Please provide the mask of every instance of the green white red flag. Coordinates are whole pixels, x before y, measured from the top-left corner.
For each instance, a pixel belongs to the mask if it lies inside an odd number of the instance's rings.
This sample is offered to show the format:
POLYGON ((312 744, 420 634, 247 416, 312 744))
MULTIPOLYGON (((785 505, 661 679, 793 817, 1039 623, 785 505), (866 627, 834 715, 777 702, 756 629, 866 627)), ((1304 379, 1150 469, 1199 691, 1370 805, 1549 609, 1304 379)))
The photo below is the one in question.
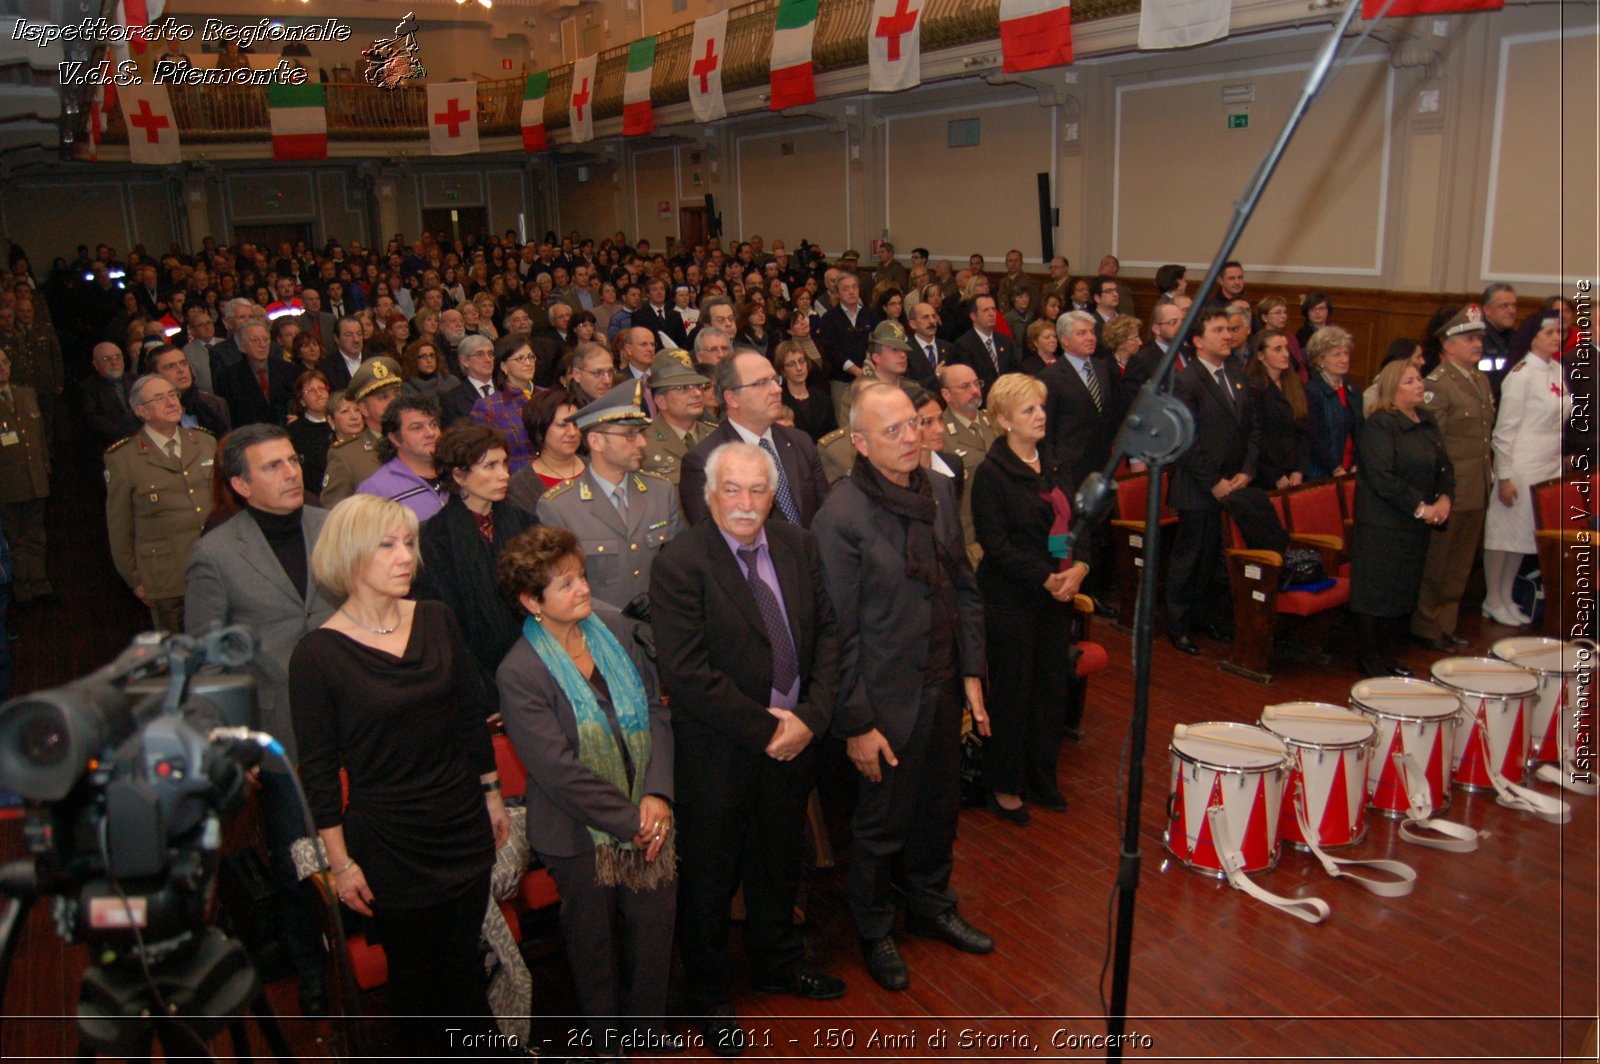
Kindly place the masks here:
POLYGON ((770 110, 776 111, 814 103, 817 99, 814 81, 813 46, 818 7, 817 0, 780 0, 770 61, 770 110))
POLYGON ((623 134, 629 136, 647 134, 655 130, 651 97, 651 88, 656 52, 656 37, 652 35, 632 42, 629 46, 627 71, 624 86, 623 134))
POLYGON ((1070 0, 1000 0, 1000 32, 1004 73, 1014 73, 1070 64, 1073 58, 1070 16, 1070 0))
POLYGON ((321 83, 298 85, 271 83, 267 90, 274 159, 287 161, 324 159, 328 157, 328 143, 325 89, 321 83))
POLYGON ((520 123, 525 152, 534 152, 546 150, 548 145, 545 128, 544 110, 548 86, 548 72, 542 71, 527 75, 521 113, 520 123))

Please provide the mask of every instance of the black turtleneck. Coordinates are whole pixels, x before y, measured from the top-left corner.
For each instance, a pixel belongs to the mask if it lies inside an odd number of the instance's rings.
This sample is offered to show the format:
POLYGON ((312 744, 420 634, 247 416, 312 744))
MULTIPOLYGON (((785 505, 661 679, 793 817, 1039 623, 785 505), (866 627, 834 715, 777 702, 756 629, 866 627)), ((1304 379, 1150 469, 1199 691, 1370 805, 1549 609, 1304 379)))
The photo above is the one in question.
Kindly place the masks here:
POLYGON ((282 515, 269 513, 247 505, 246 510, 259 527, 297 594, 303 599, 308 575, 308 555, 303 530, 301 509, 282 515))

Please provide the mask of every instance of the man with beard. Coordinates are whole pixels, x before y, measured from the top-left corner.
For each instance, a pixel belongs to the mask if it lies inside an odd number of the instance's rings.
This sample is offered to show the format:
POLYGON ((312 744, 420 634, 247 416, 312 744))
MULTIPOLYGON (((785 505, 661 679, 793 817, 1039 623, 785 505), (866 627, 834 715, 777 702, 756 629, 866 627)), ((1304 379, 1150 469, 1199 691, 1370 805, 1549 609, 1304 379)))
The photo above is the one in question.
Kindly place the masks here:
POLYGON ((92 350, 92 364, 96 374, 84 384, 83 409, 86 422, 101 449, 136 432, 140 425, 128 399, 128 384, 132 382, 125 376, 124 355, 116 343, 100 342, 92 350))
POLYGON ((184 352, 173 346, 165 345, 148 352, 146 359, 151 371, 169 382, 178 392, 183 409, 182 426, 188 428, 202 428, 218 439, 225 435, 232 427, 230 414, 226 403, 215 395, 209 394, 195 385, 189 361, 184 352))

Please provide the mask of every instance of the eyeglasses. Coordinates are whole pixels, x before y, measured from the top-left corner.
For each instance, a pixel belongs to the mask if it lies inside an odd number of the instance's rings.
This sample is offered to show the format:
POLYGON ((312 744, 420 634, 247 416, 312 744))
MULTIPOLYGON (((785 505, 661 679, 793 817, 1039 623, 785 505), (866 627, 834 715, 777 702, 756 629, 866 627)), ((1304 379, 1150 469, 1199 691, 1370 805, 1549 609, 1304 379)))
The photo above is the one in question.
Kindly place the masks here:
POLYGON ((138 405, 142 406, 169 401, 179 401, 179 394, 174 390, 153 395, 145 396, 138 405))
POLYGON ((903 422, 892 424, 873 433, 892 442, 897 442, 908 432, 914 434, 918 431, 920 418, 914 417, 903 422))
POLYGON ((507 362, 526 363, 532 363, 536 362, 536 356, 528 351, 518 355, 513 355, 503 360, 507 362))
POLYGON ((778 377, 774 376, 769 376, 757 380, 734 386, 735 390, 750 388, 758 388, 765 389, 780 386, 780 381, 778 377))
POLYGON ((646 431, 641 427, 611 430, 594 430, 599 434, 626 440, 640 439, 644 437, 646 431))
POLYGON ((605 367, 594 369, 588 369, 580 368, 573 371, 575 372, 610 379, 615 376, 615 371, 611 368, 605 367))
POLYGON ((654 390, 659 394, 665 394, 698 392, 702 390, 704 386, 699 384, 684 384, 682 385, 666 386, 654 390))

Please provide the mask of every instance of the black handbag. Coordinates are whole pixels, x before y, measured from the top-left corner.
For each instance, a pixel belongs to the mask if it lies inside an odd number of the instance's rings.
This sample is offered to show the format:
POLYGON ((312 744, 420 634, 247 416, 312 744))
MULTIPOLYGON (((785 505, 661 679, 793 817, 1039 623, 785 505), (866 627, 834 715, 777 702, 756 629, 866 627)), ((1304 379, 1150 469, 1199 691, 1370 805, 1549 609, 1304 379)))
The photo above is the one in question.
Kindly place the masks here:
POLYGON ((1322 555, 1316 550, 1306 547, 1291 547, 1282 552, 1283 563, 1280 572, 1280 589, 1321 583, 1327 579, 1322 555))

